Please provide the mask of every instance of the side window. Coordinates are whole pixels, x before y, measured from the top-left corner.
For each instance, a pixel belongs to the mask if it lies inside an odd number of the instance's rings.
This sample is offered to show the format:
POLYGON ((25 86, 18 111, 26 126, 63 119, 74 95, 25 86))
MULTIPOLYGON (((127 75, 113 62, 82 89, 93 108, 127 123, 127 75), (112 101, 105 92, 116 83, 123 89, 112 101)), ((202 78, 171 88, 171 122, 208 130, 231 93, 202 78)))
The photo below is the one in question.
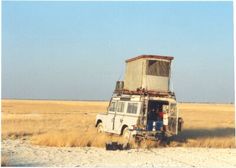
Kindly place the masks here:
POLYGON ((138 107, 138 103, 128 103, 127 113, 136 114, 137 112, 138 107))
POLYGON ((109 107, 109 111, 115 111, 116 103, 117 102, 111 102, 110 106, 109 107))
POLYGON ((124 112, 124 104, 126 103, 122 102, 118 102, 117 107, 117 112, 124 112))

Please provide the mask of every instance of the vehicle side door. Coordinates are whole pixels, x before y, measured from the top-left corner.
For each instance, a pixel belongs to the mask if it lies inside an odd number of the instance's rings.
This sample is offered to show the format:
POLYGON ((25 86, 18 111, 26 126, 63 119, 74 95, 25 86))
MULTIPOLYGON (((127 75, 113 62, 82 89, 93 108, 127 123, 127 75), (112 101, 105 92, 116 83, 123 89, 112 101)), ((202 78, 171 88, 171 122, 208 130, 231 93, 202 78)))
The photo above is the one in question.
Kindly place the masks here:
POLYGON ((127 125, 130 128, 132 128, 132 126, 137 126, 138 120, 140 115, 141 103, 142 102, 127 102, 127 108, 123 122, 123 124, 127 125))
POLYGON ((116 111, 117 101, 113 100, 114 101, 111 101, 109 106, 108 109, 108 113, 105 123, 104 121, 105 128, 106 126, 106 131, 109 132, 114 132, 113 129, 114 131, 114 127, 115 115, 116 111))
POLYGON ((115 125, 114 123, 115 127, 114 125, 114 131, 119 134, 120 134, 120 131, 124 121, 125 113, 127 106, 127 102, 123 101, 118 101, 117 104, 116 112, 115 117, 115 121, 114 119, 115 125))

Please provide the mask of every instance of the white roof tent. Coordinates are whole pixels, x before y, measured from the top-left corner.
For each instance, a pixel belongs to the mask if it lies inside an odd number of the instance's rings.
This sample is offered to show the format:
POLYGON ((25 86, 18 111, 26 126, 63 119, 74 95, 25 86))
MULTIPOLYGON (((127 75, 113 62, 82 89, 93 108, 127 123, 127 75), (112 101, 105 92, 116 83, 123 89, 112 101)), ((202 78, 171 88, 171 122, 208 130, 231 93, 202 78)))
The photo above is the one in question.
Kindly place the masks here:
POLYGON ((141 55, 136 57, 126 60, 126 66, 124 82, 123 91, 136 92, 142 90, 142 91, 155 92, 166 93, 170 92, 169 88, 171 69, 171 61, 175 58, 170 56, 150 55, 141 55))

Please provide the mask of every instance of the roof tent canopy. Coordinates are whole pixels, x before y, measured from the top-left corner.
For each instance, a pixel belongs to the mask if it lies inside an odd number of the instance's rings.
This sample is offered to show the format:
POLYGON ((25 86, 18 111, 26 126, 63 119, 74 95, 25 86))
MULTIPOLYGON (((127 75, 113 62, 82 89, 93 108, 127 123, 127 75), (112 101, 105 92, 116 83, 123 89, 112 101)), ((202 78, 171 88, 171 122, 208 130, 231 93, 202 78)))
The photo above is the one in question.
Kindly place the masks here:
POLYGON ((150 55, 141 55, 136 57, 126 60, 126 69, 125 74, 124 87, 125 89, 133 91, 138 89, 139 88, 143 88, 147 90, 160 91, 169 91, 169 85, 171 61, 175 58, 170 56, 150 55))

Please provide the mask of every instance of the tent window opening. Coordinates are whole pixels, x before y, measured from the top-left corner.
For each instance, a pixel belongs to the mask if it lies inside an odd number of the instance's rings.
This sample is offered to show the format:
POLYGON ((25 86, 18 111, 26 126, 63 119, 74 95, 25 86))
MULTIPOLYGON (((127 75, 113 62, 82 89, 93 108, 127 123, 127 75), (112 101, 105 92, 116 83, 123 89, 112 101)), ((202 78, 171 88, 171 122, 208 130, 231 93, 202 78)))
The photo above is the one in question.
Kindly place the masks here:
POLYGON ((169 75, 170 68, 170 64, 169 62, 154 60, 149 60, 147 61, 147 65, 146 74, 148 75, 157 76, 161 76, 168 77, 169 75))

